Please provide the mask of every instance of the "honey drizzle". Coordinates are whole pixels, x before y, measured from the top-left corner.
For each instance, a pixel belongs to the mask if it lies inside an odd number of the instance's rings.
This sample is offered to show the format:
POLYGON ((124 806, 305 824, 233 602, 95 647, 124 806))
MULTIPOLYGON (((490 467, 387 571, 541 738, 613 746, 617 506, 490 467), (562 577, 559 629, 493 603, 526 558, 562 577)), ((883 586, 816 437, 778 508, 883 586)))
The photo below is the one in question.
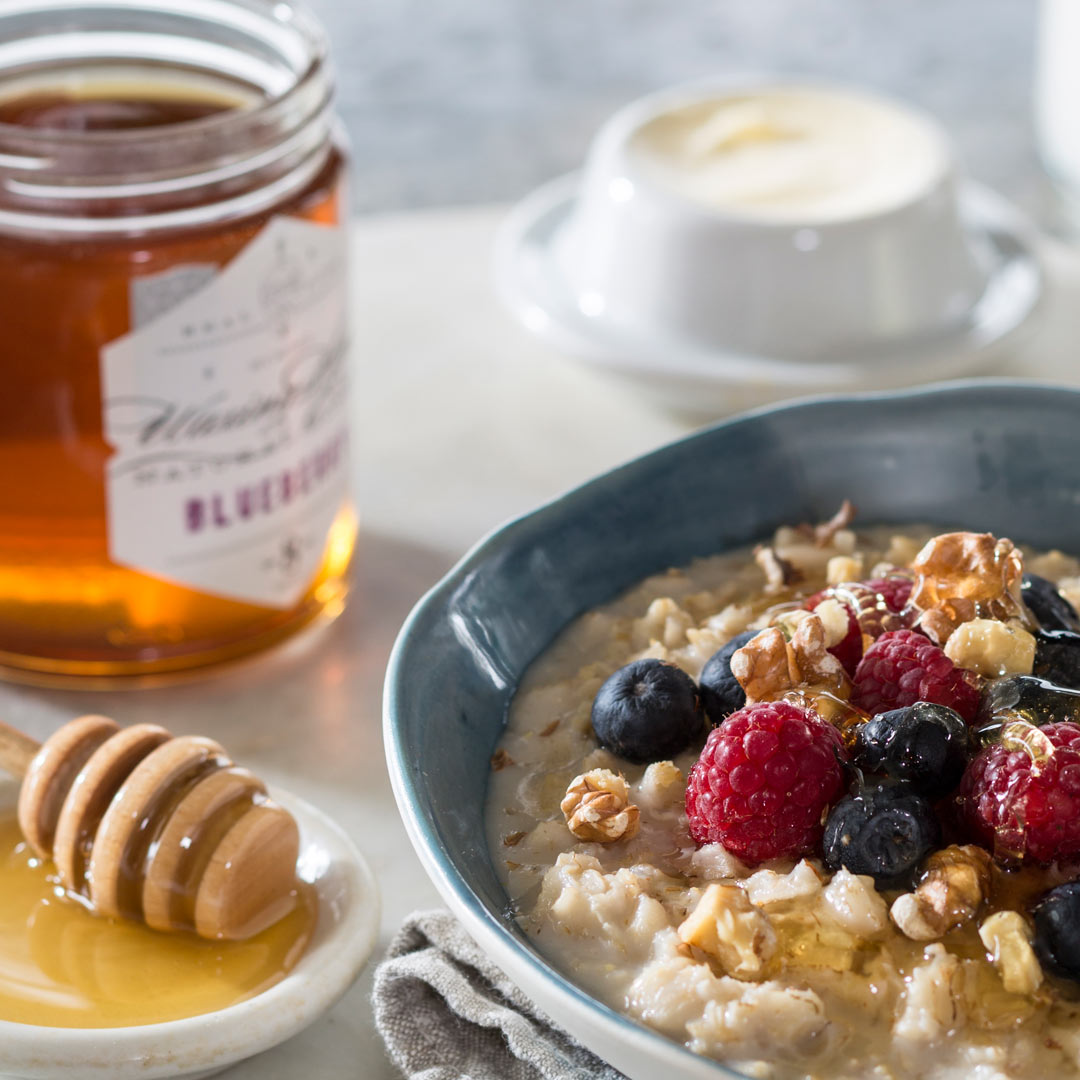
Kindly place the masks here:
POLYGON ((170 918, 175 925, 194 930, 197 895, 196 885, 201 880, 216 849, 235 824, 254 807, 268 800, 264 793, 243 793, 224 805, 208 820, 202 821, 189 837, 190 843, 178 868, 178 877, 169 899, 170 918))
MULTIPOLYGON (((193 787, 208 776, 233 764, 228 758, 220 754, 214 754, 204 760, 191 763, 187 768, 174 775, 163 778, 148 812, 132 832, 122 856, 119 889, 119 908, 124 917, 136 920, 142 920, 142 891, 149 862, 154 848, 175 810, 193 787)), ((193 922, 186 927, 193 929, 193 922)))
POLYGON ((313 886, 300 882, 294 909, 274 926, 246 942, 211 942, 183 933, 162 934, 136 923, 100 918, 65 896, 52 866, 32 856, 21 837, 14 816, 0 817, 0 1020, 53 1027, 113 1028, 162 1022, 216 1011, 250 998, 274 985, 293 969, 310 942, 317 924, 317 899, 313 886))

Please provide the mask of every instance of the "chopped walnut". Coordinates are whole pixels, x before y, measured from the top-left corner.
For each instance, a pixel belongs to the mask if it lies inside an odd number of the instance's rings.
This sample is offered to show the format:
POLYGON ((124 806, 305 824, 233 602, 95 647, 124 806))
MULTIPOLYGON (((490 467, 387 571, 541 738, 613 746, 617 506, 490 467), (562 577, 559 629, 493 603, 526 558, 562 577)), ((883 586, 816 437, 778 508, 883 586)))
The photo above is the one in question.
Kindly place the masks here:
POLYGON ((836 599, 828 597, 819 602, 813 612, 801 607, 783 610, 773 617, 772 624, 779 627, 788 639, 793 638, 800 623, 811 618, 819 618, 824 628, 826 649, 831 648, 844 639, 849 628, 848 610, 836 599))
POLYGON ((1012 993, 1031 995, 1042 985, 1043 975, 1041 967, 1032 947, 1033 933, 1026 919, 1017 911, 1003 910, 988 917, 979 928, 979 935, 1001 977, 1005 990, 1012 993))
POLYGON ((973 918, 990 893, 990 855, 980 847, 970 845, 960 846, 954 845, 932 854, 925 864, 922 880, 914 892, 902 895, 893 903, 890 913, 892 920, 908 938, 918 941, 936 940, 953 928, 973 918))
POLYGON ((911 564, 916 576, 910 602, 923 611, 919 625, 939 644, 943 644, 958 626, 977 617, 996 619, 1025 618, 1019 591, 1023 568, 1022 556, 1009 539, 996 539, 992 534, 958 532, 940 535, 928 541, 911 564))
POLYGON ((570 784, 560 805, 570 831, 579 839, 589 842, 610 843, 622 839, 630 839, 638 833, 640 810, 629 801, 629 789, 625 778, 606 769, 595 769, 575 778, 570 784))
POLYGON ((705 890, 693 911, 678 928, 678 934, 683 943, 699 949, 716 962, 724 973, 747 981, 762 977, 766 964, 776 951, 776 935, 767 916, 752 905, 743 889, 738 886, 712 883, 705 890))
POLYGON ((845 699, 850 695, 850 683, 839 661, 828 650, 828 638, 822 620, 815 612, 796 620, 794 631, 789 642, 781 627, 774 626, 760 632, 733 655, 731 662, 732 673, 745 691, 749 702, 776 700, 792 689, 812 687, 827 691, 845 699))
POLYGON ((1034 636, 1018 623, 1007 623, 992 619, 975 618, 958 626, 949 636, 944 646, 945 653, 957 666, 969 669, 988 677, 1032 674, 1036 644, 1034 636))
POLYGON ((744 646, 733 654, 730 663, 731 671, 746 693, 748 701, 770 700, 772 696, 797 685, 802 681, 794 651, 780 628, 772 627, 758 633, 744 646))
POLYGON ((823 619, 815 613, 799 623, 791 640, 799 672, 804 683, 811 685, 834 685, 841 687, 847 685, 847 678, 841 663, 828 651, 829 641, 823 619))
POLYGON ((838 531, 846 528, 854 520, 857 510, 850 500, 845 499, 836 513, 830 520, 814 527, 813 532, 815 542, 818 547, 827 547, 838 531))
POLYGON ((846 529, 854 519, 857 511, 854 505, 849 500, 845 499, 838 510, 830 520, 814 525, 807 523, 802 523, 795 528, 794 532, 813 540, 817 547, 822 548, 829 546, 838 532, 846 529))
POLYGON ((771 593, 778 592, 789 586, 802 580, 803 575, 792 563, 779 556, 773 547, 760 545, 754 549, 753 554, 755 561, 762 570, 766 578, 765 593, 771 593))

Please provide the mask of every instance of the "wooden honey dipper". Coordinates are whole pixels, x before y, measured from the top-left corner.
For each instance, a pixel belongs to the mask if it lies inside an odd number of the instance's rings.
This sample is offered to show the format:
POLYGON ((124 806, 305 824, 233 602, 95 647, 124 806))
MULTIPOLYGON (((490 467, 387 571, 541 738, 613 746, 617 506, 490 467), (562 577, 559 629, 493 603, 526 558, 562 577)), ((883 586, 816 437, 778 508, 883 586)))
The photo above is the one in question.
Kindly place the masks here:
POLYGON ((124 729, 108 717, 89 715, 70 721, 42 745, 20 732, 0 723, 0 767, 23 779, 18 806, 19 823, 26 840, 40 857, 53 860, 66 891, 84 899, 100 915, 133 919, 161 931, 190 931, 209 939, 244 940, 286 916, 295 903, 299 831, 291 814, 269 800, 263 782, 231 761, 217 742, 200 736, 175 737, 158 725, 142 724, 124 729))

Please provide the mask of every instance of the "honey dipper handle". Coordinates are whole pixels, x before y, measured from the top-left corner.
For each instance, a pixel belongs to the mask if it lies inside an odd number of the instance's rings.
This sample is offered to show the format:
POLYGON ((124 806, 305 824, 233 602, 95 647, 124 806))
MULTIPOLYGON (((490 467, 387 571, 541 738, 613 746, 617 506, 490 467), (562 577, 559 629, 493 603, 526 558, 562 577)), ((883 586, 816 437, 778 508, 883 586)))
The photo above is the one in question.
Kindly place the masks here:
POLYGON ((5 724, 0 721, 0 767, 20 779, 26 774, 31 762, 40 748, 40 743, 21 732, 5 724))

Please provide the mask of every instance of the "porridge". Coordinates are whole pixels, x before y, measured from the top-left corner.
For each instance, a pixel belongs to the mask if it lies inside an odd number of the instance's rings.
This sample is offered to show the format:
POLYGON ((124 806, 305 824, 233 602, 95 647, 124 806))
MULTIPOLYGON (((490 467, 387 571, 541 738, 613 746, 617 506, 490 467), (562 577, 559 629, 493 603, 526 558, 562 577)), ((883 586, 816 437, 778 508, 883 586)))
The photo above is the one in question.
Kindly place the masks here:
POLYGON ((541 951, 600 1000, 665 1034, 752 1077, 1080 1078, 1080 757, 1080 562, 1056 552, 1037 555, 985 534, 850 528, 850 506, 825 525, 781 528, 767 546, 713 557, 653 577, 571 625, 530 670, 519 689, 493 763, 487 815, 490 848, 521 923, 541 951))

